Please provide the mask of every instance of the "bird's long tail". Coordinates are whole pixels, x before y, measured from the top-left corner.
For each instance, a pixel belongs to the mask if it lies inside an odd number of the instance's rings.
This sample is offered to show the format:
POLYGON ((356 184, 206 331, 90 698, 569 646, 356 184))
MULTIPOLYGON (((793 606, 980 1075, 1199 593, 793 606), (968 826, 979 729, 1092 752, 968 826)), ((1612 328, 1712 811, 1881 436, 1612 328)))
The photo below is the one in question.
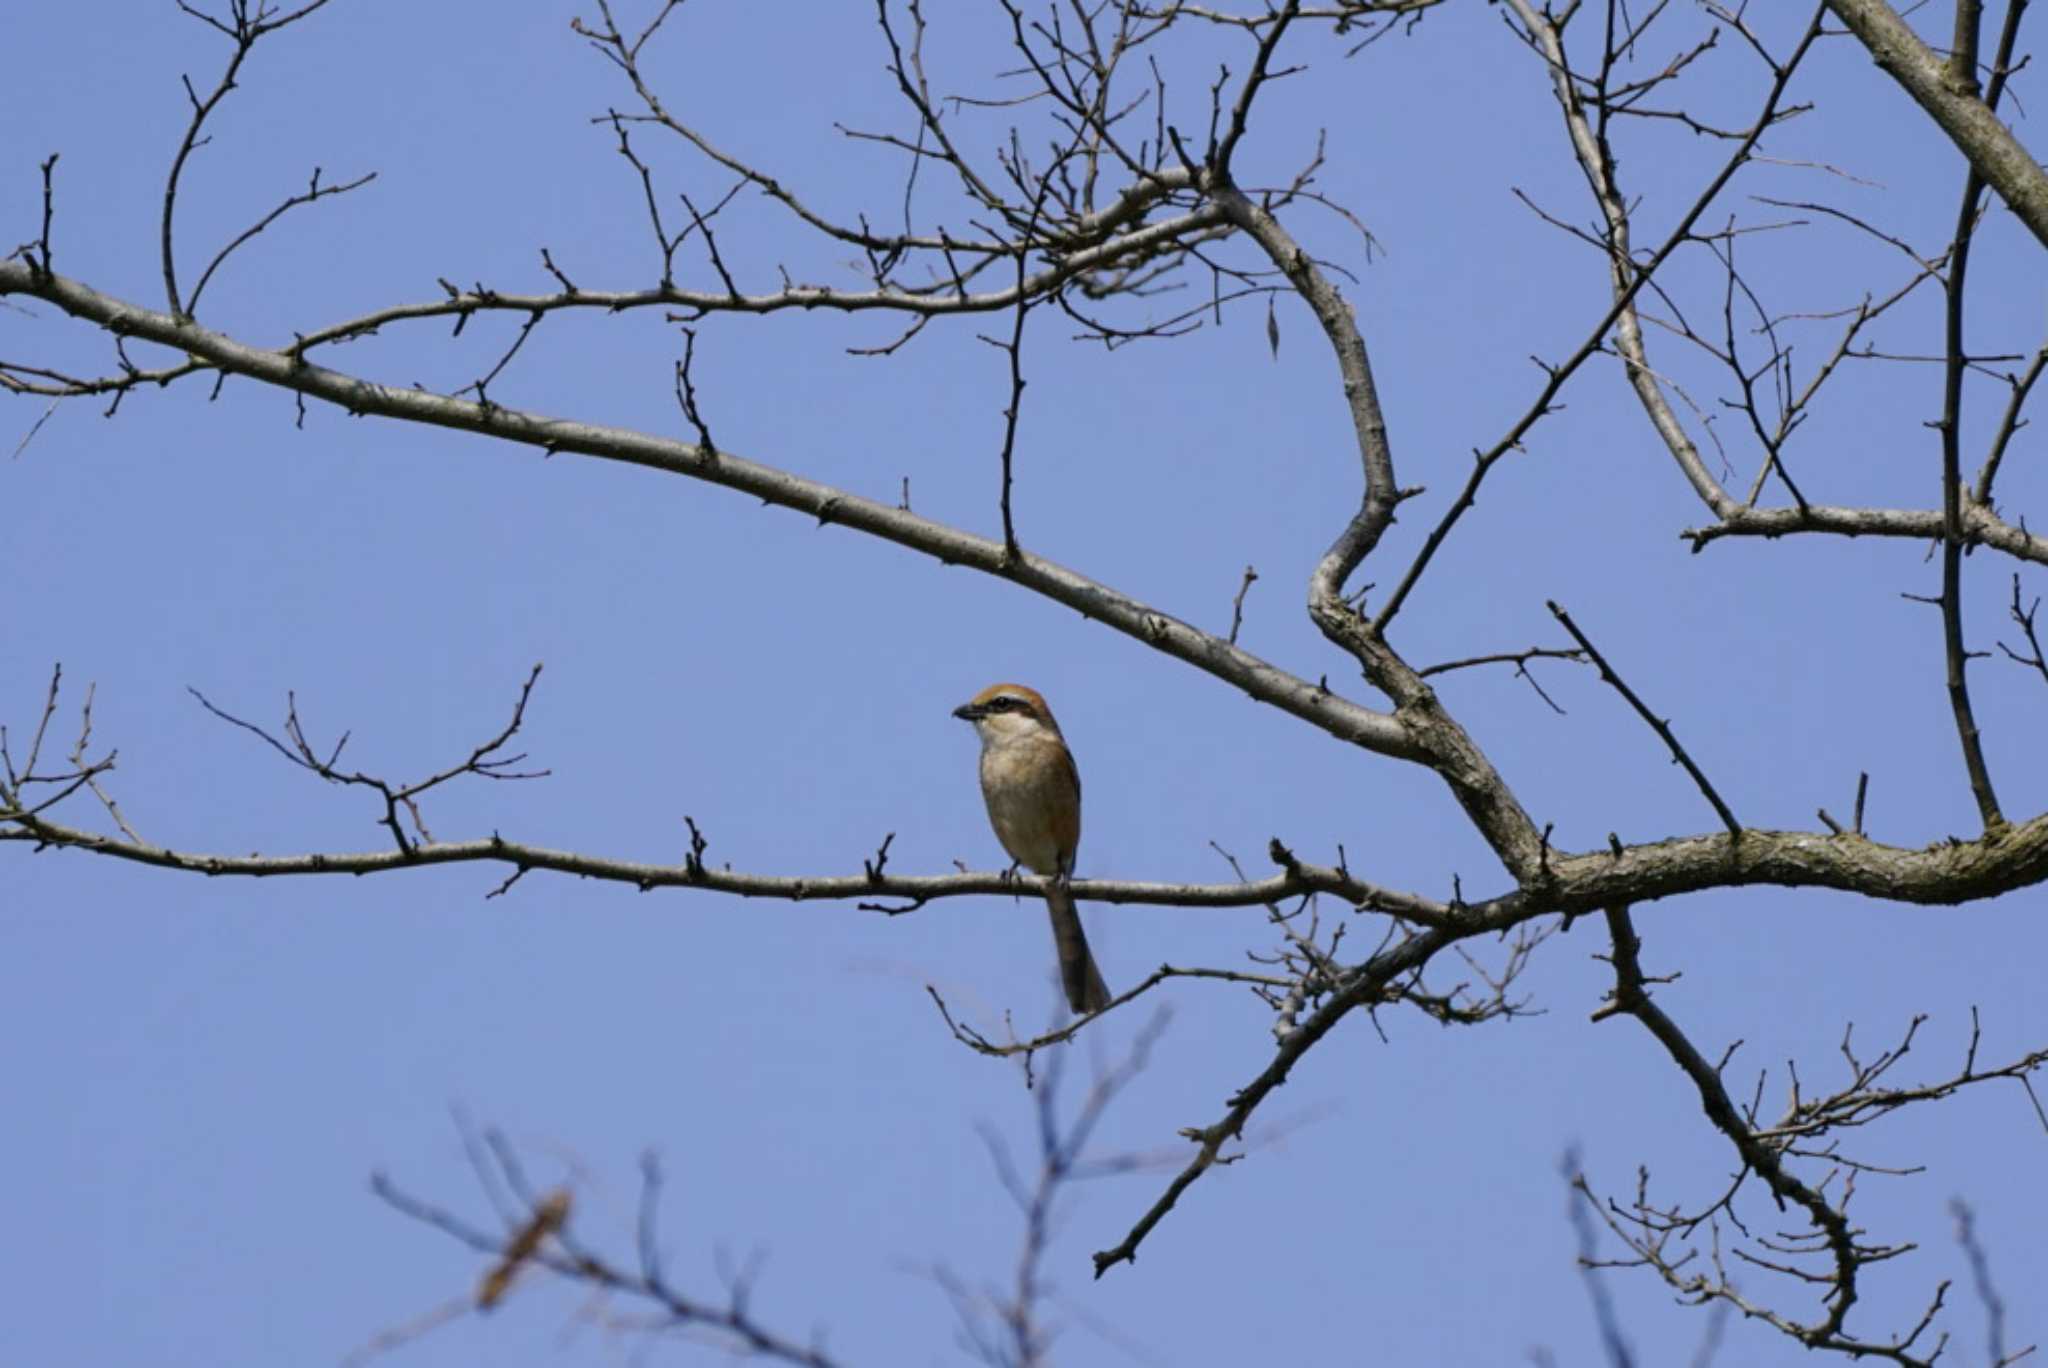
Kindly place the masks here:
POLYGON ((1055 882, 1047 891, 1047 901, 1063 987, 1071 1009, 1078 1014, 1094 1013, 1108 1005, 1111 996, 1093 959, 1074 901, 1065 887, 1055 882))

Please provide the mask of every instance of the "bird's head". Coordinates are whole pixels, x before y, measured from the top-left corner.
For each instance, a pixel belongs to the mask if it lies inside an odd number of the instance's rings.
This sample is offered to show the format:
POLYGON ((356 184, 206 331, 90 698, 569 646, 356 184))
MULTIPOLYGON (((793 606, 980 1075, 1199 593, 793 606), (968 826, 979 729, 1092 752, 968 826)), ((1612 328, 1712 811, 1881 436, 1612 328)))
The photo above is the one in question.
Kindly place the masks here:
POLYGON ((986 745, 1040 736, 1060 737, 1059 729, 1044 698, 1036 691, 1023 685, 1004 683, 990 686, 953 711, 953 716, 972 722, 986 745))

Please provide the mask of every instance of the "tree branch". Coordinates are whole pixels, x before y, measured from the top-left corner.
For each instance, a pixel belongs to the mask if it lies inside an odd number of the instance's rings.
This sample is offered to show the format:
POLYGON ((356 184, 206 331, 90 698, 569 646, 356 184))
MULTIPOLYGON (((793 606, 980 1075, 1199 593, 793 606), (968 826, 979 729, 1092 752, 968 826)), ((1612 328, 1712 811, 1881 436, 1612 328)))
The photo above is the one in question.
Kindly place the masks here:
POLYGON ((37 272, 24 262, 0 261, 0 295, 31 294, 121 336, 138 336, 203 358, 219 369, 332 403, 355 415, 372 415, 472 432, 555 453, 565 451, 651 468, 716 484, 908 547, 947 564, 959 564, 1017 583, 1230 683, 1257 701, 1271 703, 1334 736, 1378 753, 1409 760, 1422 756, 1403 723, 1292 675, 1227 642, 1028 551, 1011 558, 1001 541, 972 535, 885 503, 868 499, 722 451, 712 454, 690 443, 378 383, 306 361, 302 346, 278 352, 248 346, 198 324, 128 304, 69 278, 37 272))
MULTIPOLYGON (((1881 68, 1927 111, 1987 183, 2044 246, 2048 246, 2048 175, 1972 88, 1954 80, 1951 65, 1929 48, 1885 0, 1824 0, 1828 9, 1844 22, 1881 68)), ((2012 10, 2023 8, 2026 0, 2017 0, 2012 10)))

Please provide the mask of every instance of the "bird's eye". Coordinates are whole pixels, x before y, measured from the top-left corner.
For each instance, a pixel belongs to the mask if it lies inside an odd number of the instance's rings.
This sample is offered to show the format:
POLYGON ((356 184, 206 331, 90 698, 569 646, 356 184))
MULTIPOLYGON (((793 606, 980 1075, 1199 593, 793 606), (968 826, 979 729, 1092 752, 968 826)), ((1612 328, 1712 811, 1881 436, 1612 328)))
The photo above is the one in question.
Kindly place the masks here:
POLYGON ((1016 701, 1008 696, 998 696, 989 700, 985 706, 990 711, 1006 711, 1016 707, 1016 701))

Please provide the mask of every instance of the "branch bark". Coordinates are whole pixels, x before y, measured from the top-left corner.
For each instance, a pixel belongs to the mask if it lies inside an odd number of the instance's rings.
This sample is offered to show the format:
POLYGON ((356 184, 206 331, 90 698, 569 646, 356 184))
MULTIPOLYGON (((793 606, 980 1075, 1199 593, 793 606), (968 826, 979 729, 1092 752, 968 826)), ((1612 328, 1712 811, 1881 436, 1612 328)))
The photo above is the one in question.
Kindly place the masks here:
POLYGON ((1885 0, 1825 0, 1827 6, 1869 51, 1875 63, 1927 111, 1975 169, 2044 246, 2048 246, 2048 174, 1977 94, 1974 80, 1960 81, 1950 63, 1929 48, 1885 0))
POLYGON ((948 564, 958 564, 1017 583, 1234 685, 1254 699, 1273 704, 1334 736, 1379 754, 1416 761, 1425 755, 1405 724, 1289 673, 1210 633, 1028 551, 1010 557, 1003 543, 729 453, 652 435, 383 384, 307 361, 299 349, 271 350, 250 346, 194 322, 126 303, 67 277, 36 270, 23 261, 0 261, 0 296, 33 295, 121 337, 138 337, 202 359, 212 367, 334 404, 355 416, 376 416, 466 431, 554 453, 569 452, 656 469, 728 488, 908 547, 948 564))

